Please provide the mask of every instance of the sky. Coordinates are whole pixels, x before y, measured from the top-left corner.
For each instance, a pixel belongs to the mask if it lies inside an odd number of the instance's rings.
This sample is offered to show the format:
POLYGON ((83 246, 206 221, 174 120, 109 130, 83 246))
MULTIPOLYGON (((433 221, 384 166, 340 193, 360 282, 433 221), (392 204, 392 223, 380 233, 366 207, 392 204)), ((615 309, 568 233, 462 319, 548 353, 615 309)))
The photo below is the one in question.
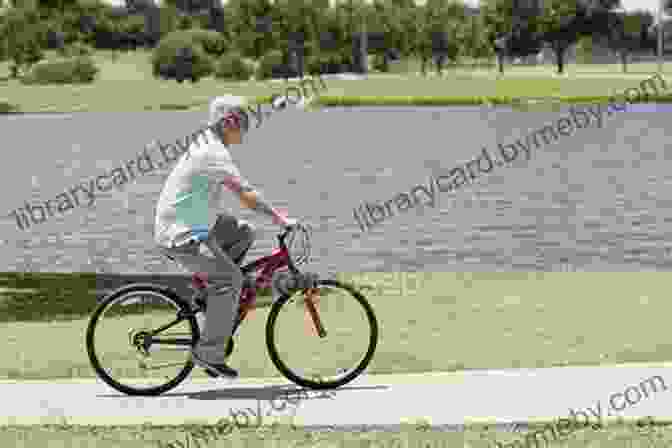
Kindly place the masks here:
POLYGON ((640 9, 649 10, 655 13, 658 7, 659 1, 657 0, 621 0, 623 8, 627 11, 630 11, 640 9))
MULTIPOLYGON (((621 0, 623 8, 627 11, 632 11, 640 9, 648 10, 655 14, 660 0, 621 0)), ((466 3, 473 6, 478 6, 478 0, 465 0, 466 3)))
MULTIPOLYGON (((659 0, 621 0, 623 8, 627 11, 632 11, 640 9, 648 10, 655 14, 659 0)), ((125 4, 125 0, 106 0, 108 3, 121 6, 125 4)), ((469 5, 474 6, 478 6, 478 0, 463 0, 469 5)), ((161 1, 159 0, 159 4, 161 1)))

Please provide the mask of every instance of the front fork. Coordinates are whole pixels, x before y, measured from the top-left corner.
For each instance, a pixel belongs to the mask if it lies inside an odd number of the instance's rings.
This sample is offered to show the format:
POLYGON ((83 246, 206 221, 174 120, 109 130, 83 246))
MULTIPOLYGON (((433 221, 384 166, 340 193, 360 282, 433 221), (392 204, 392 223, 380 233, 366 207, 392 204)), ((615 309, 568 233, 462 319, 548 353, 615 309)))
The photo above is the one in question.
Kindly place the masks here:
MULTIPOLYGON (((310 287, 303 290, 305 306, 317 333, 321 338, 325 337, 327 333, 321 320, 316 306, 319 302, 320 289, 316 287, 310 287)), ((255 308, 256 297, 248 290, 241 298, 238 315, 233 330, 232 335, 235 335, 236 332, 241 323, 243 322, 250 311, 255 308)), ((312 277, 313 285, 316 285, 316 280, 312 277)))
POLYGON ((306 306, 308 312, 312 320, 315 329, 318 335, 323 338, 327 335, 326 331, 322 323, 316 308, 316 303, 319 303, 319 288, 310 288, 303 291, 305 297, 304 302, 306 306))

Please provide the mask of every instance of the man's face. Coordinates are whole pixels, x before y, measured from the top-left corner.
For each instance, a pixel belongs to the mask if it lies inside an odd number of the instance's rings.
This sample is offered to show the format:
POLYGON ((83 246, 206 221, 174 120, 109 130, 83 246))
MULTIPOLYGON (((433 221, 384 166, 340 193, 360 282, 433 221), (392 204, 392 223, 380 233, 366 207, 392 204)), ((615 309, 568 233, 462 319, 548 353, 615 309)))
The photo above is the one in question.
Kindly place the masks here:
POLYGON ((223 130, 223 141, 225 145, 230 146, 228 145, 241 144, 242 142, 242 133, 240 128, 225 127, 223 130))
POLYGON ((224 145, 241 144, 242 142, 242 135, 241 126, 246 126, 248 118, 243 110, 237 110, 230 114, 224 118, 219 123, 223 138, 224 145))

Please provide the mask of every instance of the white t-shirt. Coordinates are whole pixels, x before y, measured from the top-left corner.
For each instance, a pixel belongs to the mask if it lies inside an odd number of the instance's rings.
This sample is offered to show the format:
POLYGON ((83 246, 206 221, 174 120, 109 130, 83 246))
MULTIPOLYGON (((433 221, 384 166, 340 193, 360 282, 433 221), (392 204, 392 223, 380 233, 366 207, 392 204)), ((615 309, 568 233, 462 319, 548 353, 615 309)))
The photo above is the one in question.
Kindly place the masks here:
POLYGON ((192 141, 188 151, 181 157, 166 181, 157 204, 155 226, 155 243, 163 247, 181 244, 188 240, 193 230, 207 228, 213 224, 218 214, 231 214, 231 210, 223 202, 223 191, 227 189, 227 196, 233 196, 230 190, 224 185, 223 181, 239 183, 244 186, 250 185, 243 179, 226 146, 209 129, 197 137, 198 141, 192 141))

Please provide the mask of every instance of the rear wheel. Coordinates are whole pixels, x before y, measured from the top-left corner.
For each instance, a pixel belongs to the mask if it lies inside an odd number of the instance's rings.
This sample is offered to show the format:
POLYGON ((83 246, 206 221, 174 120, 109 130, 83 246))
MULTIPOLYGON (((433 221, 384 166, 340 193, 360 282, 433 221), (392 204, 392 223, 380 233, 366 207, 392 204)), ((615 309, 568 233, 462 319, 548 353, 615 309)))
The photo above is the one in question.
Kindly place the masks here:
POLYGON ((190 305, 170 289, 152 285, 130 285, 114 292, 104 299, 92 315, 86 332, 86 346, 90 362, 97 375, 107 384, 117 390, 128 395, 158 395, 176 387, 189 375, 193 368, 190 350, 196 343, 199 336, 198 325, 194 316, 177 316, 190 311, 190 305))
POLYGON ((378 338, 378 324, 374 311, 364 296, 353 287, 334 280, 319 280, 317 290, 320 294, 310 301, 301 290, 291 295, 284 295, 274 302, 271 308, 266 325, 266 341, 270 357, 273 363, 284 376, 299 386, 314 389, 330 389, 340 387, 352 381, 363 372, 370 362, 375 352, 378 338), (318 328, 325 330, 320 336, 318 328))

